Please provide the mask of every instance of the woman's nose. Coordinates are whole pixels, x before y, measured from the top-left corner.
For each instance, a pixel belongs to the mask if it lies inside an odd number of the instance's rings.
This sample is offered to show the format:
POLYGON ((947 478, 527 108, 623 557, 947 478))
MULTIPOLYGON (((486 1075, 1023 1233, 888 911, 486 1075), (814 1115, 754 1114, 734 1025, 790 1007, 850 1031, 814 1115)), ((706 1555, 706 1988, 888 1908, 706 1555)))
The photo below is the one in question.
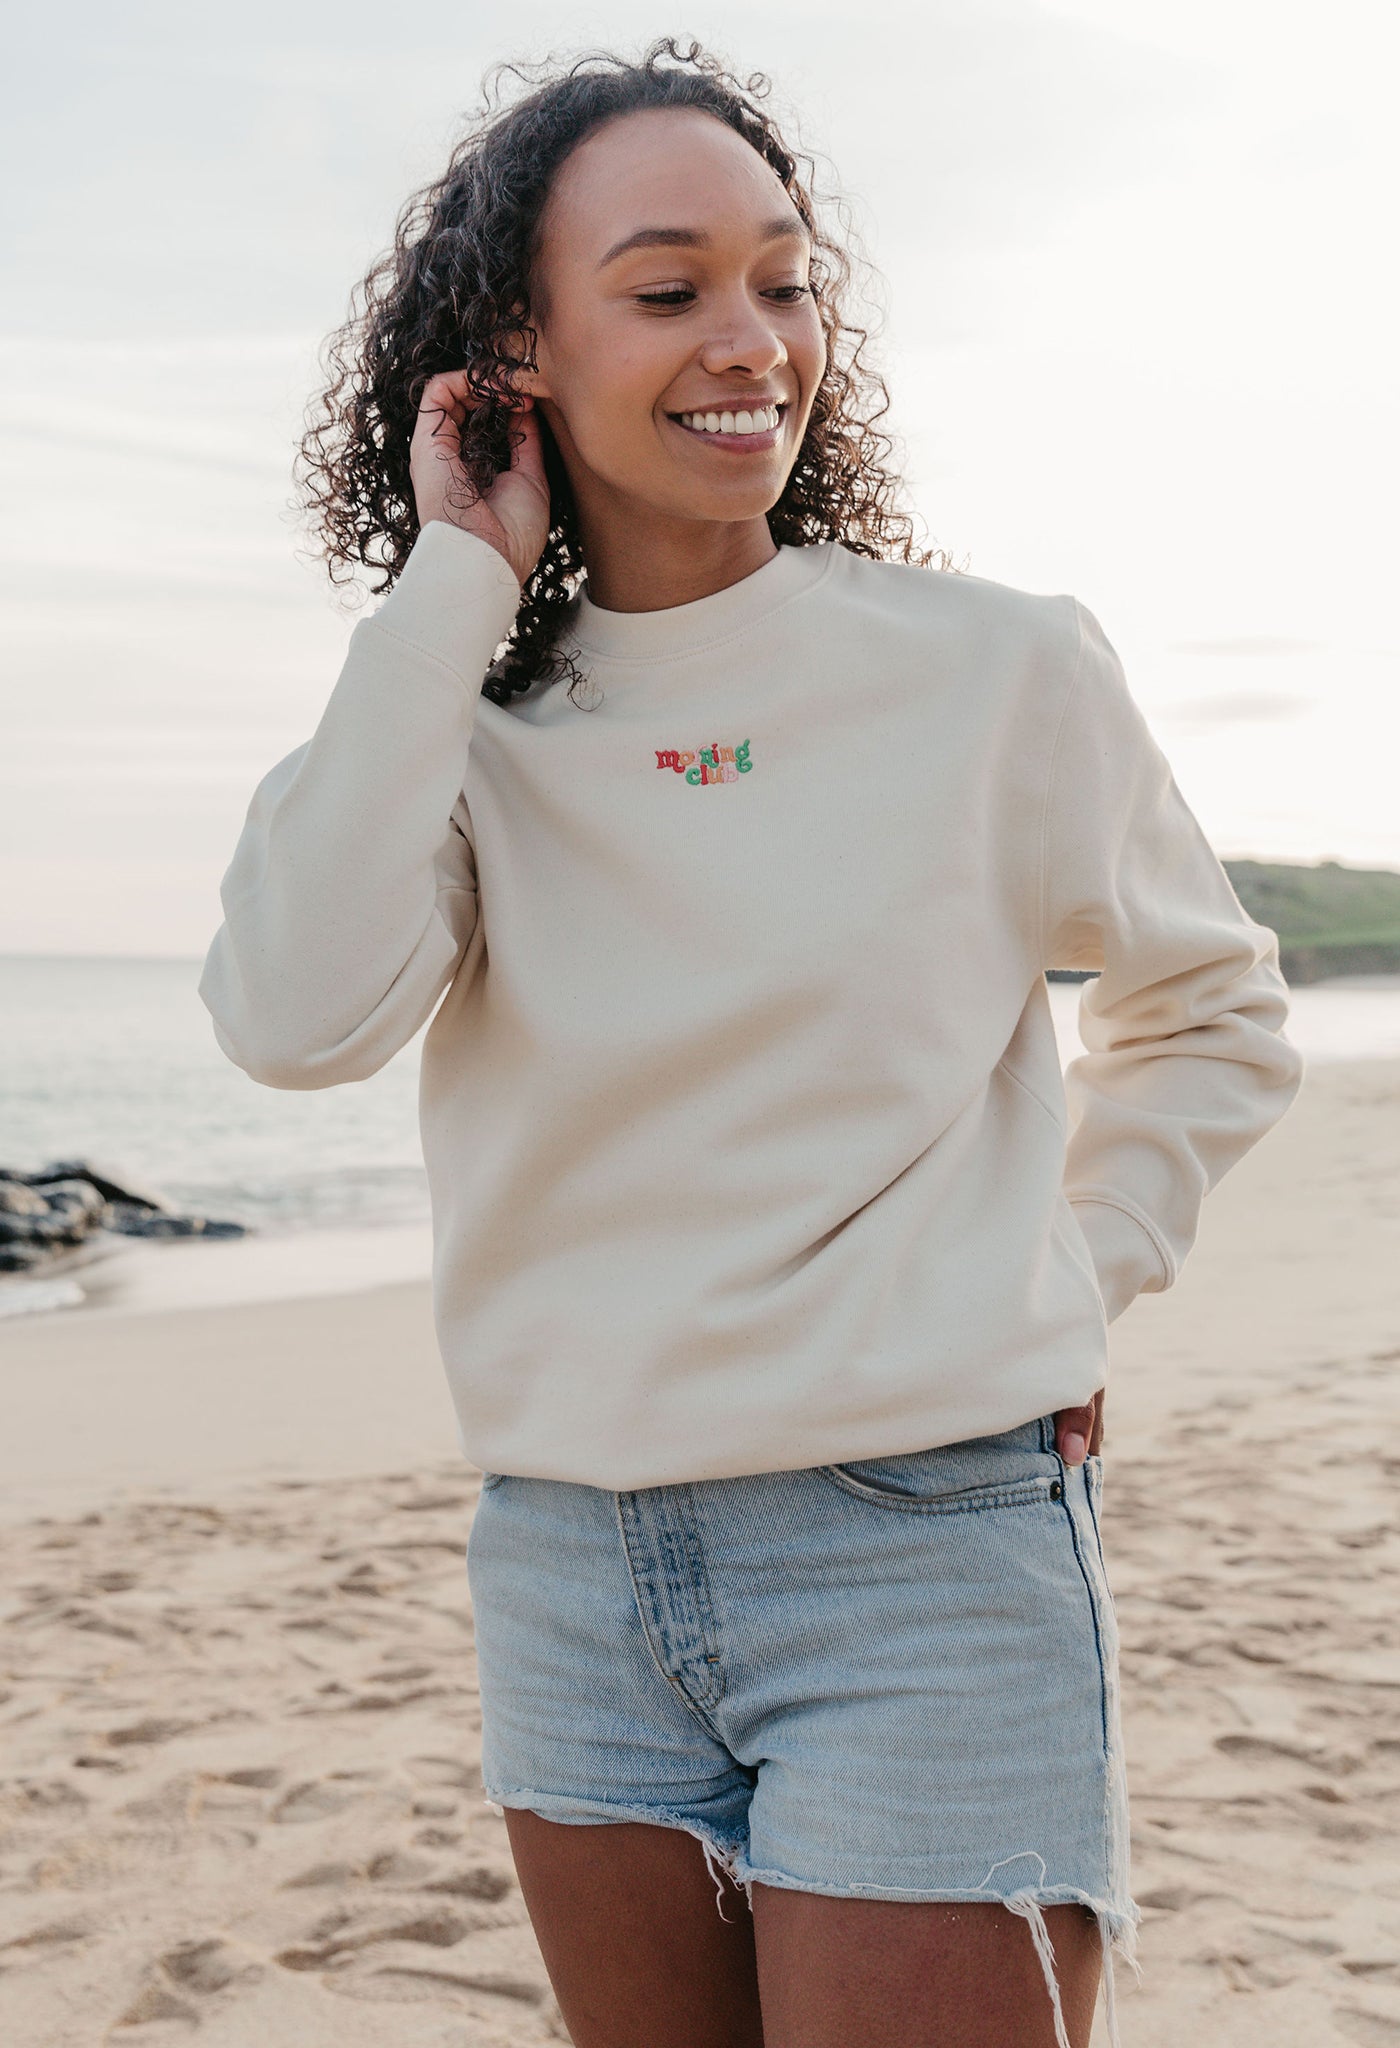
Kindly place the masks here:
POLYGON ((727 326, 722 334, 710 338, 702 351, 702 361, 709 372, 716 374, 735 369, 759 376, 786 359, 786 349, 776 329, 756 313, 746 320, 727 326))

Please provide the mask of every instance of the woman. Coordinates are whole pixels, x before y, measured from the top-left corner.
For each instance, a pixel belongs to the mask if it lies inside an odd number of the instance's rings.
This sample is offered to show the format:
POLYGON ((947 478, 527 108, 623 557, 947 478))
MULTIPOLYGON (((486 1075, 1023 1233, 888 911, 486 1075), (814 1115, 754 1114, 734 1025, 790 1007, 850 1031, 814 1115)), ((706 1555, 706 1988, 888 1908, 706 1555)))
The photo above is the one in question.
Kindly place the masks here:
POLYGON ((1041 596, 916 560, 871 421, 884 394, 841 311, 848 271, 770 118, 711 57, 663 38, 638 62, 582 60, 481 125, 401 228, 363 318, 346 328, 324 421, 304 443, 334 563, 386 558, 392 593, 358 625, 317 731, 257 785, 200 986, 228 1056, 269 1086, 325 1087, 372 1074, 424 1024, 421 1121, 435 1217, 434 1313, 466 1454, 485 1470, 467 1559, 477 1627, 486 1795, 504 1810, 524 1895, 572 2039, 583 2048, 1085 2045, 1101 1980, 1114 2042, 1112 1951, 1135 1960, 1115 1619, 1099 1535, 1106 1328, 1138 1294, 1172 1284, 1211 1184, 1284 1113, 1300 1082, 1273 933, 1249 920, 1177 788, 1095 617, 1071 596, 1041 596), (1082 1057, 1062 1083, 1043 970, 1085 967, 1082 1057))

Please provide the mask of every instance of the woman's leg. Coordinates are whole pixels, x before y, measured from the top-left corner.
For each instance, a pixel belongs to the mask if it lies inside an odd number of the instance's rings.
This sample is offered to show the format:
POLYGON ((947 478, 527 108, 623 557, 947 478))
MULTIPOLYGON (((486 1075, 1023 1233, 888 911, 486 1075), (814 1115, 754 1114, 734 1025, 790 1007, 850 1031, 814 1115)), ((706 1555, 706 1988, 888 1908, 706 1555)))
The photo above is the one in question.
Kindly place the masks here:
POLYGON ((507 1808, 504 1815, 523 1895, 544 1961, 575 2048, 764 2048, 751 1917, 743 1889, 712 1875, 700 1840, 682 1829, 642 1823, 569 1824, 551 1821, 525 1808, 507 1808))
MULTIPOLYGON (((742 1890, 720 1877, 725 1917, 717 1911, 716 1885, 699 1842, 683 1830, 633 1823, 581 1826, 553 1823, 526 1809, 506 1809, 511 1846, 532 1925, 575 2048, 849 2048, 852 2041, 878 2041, 882 2048, 1055 2048, 1056 2034, 1044 1974, 1026 1921, 995 1902, 909 1903, 832 1897, 754 1883, 752 1917, 742 1890)), ((1077 1904, 1044 1907, 1070 2048, 1088 2048, 1100 1975, 1101 1941, 1094 1913, 1077 1904)))
MULTIPOLYGON (((754 1883, 753 1913, 765 2048, 850 2048, 854 2042, 880 2043, 880 2048, 1057 2048, 1049 1990, 1027 1921, 995 1902, 917 1903, 826 1896, 754 1883)), ((1072 1902, 1043 1908, 1071 2048, 1088 2048, 1101 1969, 1101 1938, 1093 1911, 1072 1902)))

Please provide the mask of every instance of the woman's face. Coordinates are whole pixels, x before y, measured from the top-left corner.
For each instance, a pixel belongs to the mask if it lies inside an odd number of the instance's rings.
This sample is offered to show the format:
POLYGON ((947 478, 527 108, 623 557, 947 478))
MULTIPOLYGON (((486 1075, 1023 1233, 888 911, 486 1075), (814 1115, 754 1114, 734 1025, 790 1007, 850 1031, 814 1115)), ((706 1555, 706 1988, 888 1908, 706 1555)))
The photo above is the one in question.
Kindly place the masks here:
POLYGON ((542 215, 535 287, 536 370, 519 375, 554 434, 573 489, 584 536, 622 520, 753 521, 776 504, 797 457, 827 355, 809 277, 810 237, 782 184, 757 152, 717 118, 692 109, 646 109, 613 118, 588 136, 561 165, 542 215), (704 418, 774 404, 781 406, 775 429, 760 416, 747 436, 705 429, 704 418))

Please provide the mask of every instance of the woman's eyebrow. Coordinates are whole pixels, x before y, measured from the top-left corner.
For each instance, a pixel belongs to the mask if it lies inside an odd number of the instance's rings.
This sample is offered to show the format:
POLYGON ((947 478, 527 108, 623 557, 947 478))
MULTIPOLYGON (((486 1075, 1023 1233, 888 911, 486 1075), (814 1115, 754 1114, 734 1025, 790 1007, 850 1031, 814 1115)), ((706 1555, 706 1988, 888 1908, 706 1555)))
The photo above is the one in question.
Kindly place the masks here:
MULTIPOLYGON (((712 239, 706 231, 692 228, 655 226, 639 228, 613 245, 600 260, 597 268, 601 269, 632 248, 643 246, 678 246, 701 248, 709 246, 712 239)), ((765 242, 789 235, 806 243, 810 238, 807 228, 796 215, 787 215, 767 222, 760 227, 759 238, 765 242)))

